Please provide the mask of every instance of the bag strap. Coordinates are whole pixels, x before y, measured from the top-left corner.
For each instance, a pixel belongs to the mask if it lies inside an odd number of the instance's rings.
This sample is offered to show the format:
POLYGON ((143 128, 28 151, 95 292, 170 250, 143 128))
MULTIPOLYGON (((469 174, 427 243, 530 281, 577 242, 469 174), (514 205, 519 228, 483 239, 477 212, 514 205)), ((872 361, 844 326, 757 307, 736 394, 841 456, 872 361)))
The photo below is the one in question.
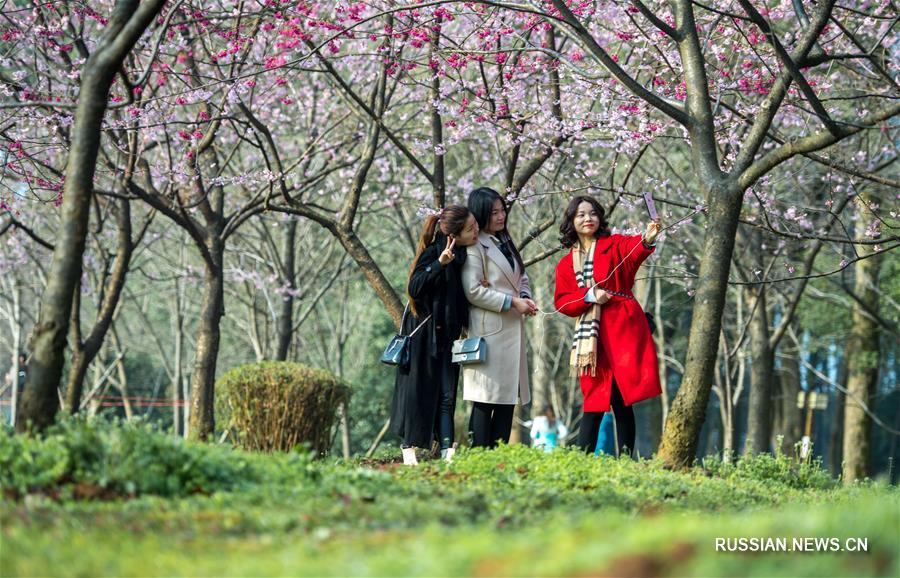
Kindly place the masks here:
POLYGON ((400 333, 402 334, 402 329, 409 310, 409 302, 406 303, 401 319, 400 333))
POLYGON ((483 278, 486 282, 487 278, 487 273, 486 269, 487 261, 488 257, 487 252, 482 246, 482 252, 483 256, 482 261, 482 268, 483 278))
MULTIPOLYGON (((403 336, 403 326, 409 310, 409 303, 407 303, 402 316, 401 320, 401 324, 400 328, 399 335, 403 336)), ((417 333, 421 328, 432 316, 430 313, 407 337, 411 337, 417 333)))
MULTIPOLYGON (((488 256, 487 251, 482 245, 481 249, 482 255, 482 265, 483 279, 486 283, 487 279, 487 274, 486 269, 488 256)), ((481 335, 483 336, 485 332, 485 315, 482 315, 482 326, 481 335)))
POLYGON ((421 327, 425 325, 425 323, 433 316, 430 314, 410 333, 409 337, 411 337, 421 329, 421 327))

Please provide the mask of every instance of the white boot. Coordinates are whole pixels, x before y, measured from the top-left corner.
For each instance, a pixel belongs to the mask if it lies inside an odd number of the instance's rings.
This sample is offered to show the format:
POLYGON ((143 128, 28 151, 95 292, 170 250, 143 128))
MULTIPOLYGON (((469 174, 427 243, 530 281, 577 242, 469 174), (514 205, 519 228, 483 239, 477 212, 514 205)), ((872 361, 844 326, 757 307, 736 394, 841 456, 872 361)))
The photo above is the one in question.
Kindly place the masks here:
POLYGON ((401 448, 403 460, 404 465, 413 466, 418 465, 414 446, 409 448, 401 448))

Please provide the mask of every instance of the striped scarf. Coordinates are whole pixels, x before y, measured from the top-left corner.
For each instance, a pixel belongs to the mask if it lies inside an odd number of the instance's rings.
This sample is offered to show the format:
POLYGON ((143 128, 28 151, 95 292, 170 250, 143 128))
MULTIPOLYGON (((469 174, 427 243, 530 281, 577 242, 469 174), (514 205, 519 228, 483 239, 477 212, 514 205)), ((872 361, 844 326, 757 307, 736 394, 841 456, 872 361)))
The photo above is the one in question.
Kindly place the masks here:
MULTIPOLYGON (((596 370, 599 345, 599 326, 601 310, 601 305, 594 303, 590 309, 576 320, 574 338, 570 358, 570 375, 596 375, 596 370)), ((585 257, 577 244, 572 250, 573 266, 578 287, 587 288, 594 286, 593 273, 593 264, 595 245, 595 241, 590 247, 585 257)))

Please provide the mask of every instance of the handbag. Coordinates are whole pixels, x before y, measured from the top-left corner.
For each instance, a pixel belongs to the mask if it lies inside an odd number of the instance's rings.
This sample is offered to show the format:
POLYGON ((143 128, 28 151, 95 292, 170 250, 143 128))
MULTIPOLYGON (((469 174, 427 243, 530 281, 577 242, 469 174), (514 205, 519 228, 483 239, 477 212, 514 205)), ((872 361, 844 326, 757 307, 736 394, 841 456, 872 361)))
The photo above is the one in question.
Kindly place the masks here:
POLYGON ((403 367, 407 367, 410 362, 410 339, 433 315, 429 315, 408 335, 403 335, 402 330, 409 307, 407 303, 402 317, 400 331, 392 338, 382 354, 380 361, 385 364, 403 367))
MULTIPOLYGON (((453 341, 451 351, 451 362, 463 365, 482 363, 486 363, 487 349, 487 343, 483 336, 467 336, 453 341)), ((482 258, 483 271, 483 279, 487 279, 486 266, 487 255, 485 251, 482 258)))
POLYGON ((487 346, 486 341, 483 337, 471 337, 467 338, 459 339, 453 342, 451 353, 451 362, 463 365, 478 363, 482 363, 486 361, 487 346))

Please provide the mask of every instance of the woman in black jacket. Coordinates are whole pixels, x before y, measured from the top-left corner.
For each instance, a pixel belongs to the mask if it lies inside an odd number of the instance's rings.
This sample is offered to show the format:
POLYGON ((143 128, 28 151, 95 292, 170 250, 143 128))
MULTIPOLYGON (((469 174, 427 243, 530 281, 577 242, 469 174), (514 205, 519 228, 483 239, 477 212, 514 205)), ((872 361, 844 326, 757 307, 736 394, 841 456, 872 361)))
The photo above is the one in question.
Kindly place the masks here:
POLYGON ((398 367, 391 413, 392 431, 400 437, 404 464, 416 465, 415 448, 430 448, 435 434, 440 442, 442 458, 449 460, 453 453, 454 427, 453 416, 455 407, 459 367, 451 363, 451 347, 468 321, 468 303, 461 281, 461 270, 466 257, 466 247, 475 243, 479 232, 475 218, 465 206, 450 205, 437 214, 426 218, 408 280, 409 314, 404 314, 402 334, 411 335, 409 367, 398 367))

